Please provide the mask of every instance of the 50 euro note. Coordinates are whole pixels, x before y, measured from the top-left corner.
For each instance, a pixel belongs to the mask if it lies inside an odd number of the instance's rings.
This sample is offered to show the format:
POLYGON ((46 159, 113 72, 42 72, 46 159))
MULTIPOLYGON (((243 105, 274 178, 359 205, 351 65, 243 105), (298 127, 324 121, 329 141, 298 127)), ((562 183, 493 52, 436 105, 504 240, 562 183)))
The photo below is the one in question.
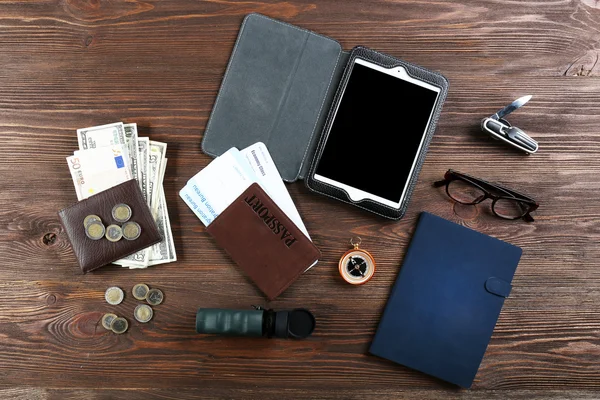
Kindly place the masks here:
POLYGON ((79 150, 86 150, 118 145, 122 146, 124 158, 126 159, 126 164, 131 174, 130 158, 126 141, 124 125, 121 121, 116 123, 79 129, 77 131, 79 150))
POLYGON ((85 199, 93 195, 108 189, 133 178, 129 168, 127 168, 123 152, 123 148, 120 144, 108 147, 105 147, 81 151, 76 151, 74 155, 66 158, 76 191, 77 196, 79 200, 85 199))

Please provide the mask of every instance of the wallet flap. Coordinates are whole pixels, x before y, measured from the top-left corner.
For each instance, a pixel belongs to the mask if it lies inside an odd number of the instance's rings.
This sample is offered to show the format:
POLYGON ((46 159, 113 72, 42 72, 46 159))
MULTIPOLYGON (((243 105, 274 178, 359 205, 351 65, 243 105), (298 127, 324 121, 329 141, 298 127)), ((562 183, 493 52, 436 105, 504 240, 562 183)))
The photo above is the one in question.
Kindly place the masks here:
POLYGON ((243 22, 222 83, 204 134, 202 150, 213 157, 219 156, 233 146, 241 149, 260 141, 265 143, 284 181, 295 181, 302 175, 303 165, 308 164, 326 116, 328 108, 342 71, 339 67, 342 53, 340 44, 335 40, 259 14, 249 14, 243 22))
POLYGON ((143 197, 137 181, 130 180, 92 196, 62 210, 58 213, 83 274, 127 256, 161 241, 162 239, 155 221, 148 206, 143 197), (93 240, 87 237, 84 224, 85 217, 89 215, 98 215, 105 227, 113 224, 122 225, 112 218, 112 208, 119 203, 127 204, 131 208, 132 214, 129 220, 138 223, 141 229, 140 235, 137 239, 129 240, 122 238, 116 242, 112 242, 104 238, 93 240))
POLYGON ((496 295, 500 297, 507 298, 510 294, 512 287, 510 283, 503 280, 495 277, 491 277, 486 280, 485 285, 485 289, 490 293, 496 295))
POLYGON ((320 252, 315 246, 275 203, 258 184, 254 183, 229 206, 208 226, 207 230, 217 242, 270 300, 274 299, 288 287, 309 267, 320 258, 320 252))

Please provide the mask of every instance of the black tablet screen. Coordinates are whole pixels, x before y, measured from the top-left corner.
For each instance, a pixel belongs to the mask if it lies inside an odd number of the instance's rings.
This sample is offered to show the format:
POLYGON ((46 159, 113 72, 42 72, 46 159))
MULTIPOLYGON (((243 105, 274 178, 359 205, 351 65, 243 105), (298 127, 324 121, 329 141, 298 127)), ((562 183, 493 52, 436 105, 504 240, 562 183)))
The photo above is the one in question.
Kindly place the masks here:
POLYGON ((316 169, 317 174, 394 202, 399 202, 412 169, 413 165, 437 98, 438 93, 432 90, 359 64, 355 63, 338 109, 325 147, 316 169))

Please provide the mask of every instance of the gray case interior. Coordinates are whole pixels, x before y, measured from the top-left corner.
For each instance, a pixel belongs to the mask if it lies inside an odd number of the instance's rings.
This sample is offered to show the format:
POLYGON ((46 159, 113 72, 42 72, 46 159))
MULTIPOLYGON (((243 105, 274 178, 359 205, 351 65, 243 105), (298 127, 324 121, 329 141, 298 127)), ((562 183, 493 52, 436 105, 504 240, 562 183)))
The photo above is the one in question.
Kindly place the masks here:
POLYGON ((265 143, 283 179, 289 182, 304 178, 307 172, 329 109, 349 56, 335 40, 259 14, 248 14, 243 22, 202 141, 202 151, 216 158, 232 147, 243 148, 260 141, 265 143))

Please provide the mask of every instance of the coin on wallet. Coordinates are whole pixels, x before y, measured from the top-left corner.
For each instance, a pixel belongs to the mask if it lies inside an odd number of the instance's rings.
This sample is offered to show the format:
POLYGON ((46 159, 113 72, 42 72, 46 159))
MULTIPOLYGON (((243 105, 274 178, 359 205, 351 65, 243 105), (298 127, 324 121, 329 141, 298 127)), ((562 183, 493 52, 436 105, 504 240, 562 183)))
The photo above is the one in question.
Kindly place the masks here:
POLYGON ((117 315, 110 313, 106 313, 102 318, 102 324, 105 329, 110 330, 111 330, 111 324, 113 320, 117 318, 117 315))
POLYGON ((111 287, 106 290, 105 294, 105 298, 108 303, 112 305, 116 305, 120 304, 123 300, 124 298, 124 294, 123 290, 118 287, 111 287))
POLYGON ((133 287, 132 292, 133 296, 138 300, 145 300, 149 291, 149 287, 146 285, 142 283, 138 284, 137 284, 133 287))
POLYGON ((139 237, 141 233, 141 228, 139 224, 135 222, 131 221, 130 221, 123 224, 122 229, 122 233, 123 237, 127 240, 136 240, 134 239, 140 238, 139 237))
POLYGON ((112 215, 114 219, 115 220, 119 222, 125 222, 129 220, 132 214, 132 210, 131 209, 127 204, 122 203, 115 205, 112 209, 112 215))
POLYGON ((146 299, 146 300, 150 305, 154 305, 154 306, 158 305, 162 303, 164 298, 164 295, 162 291, 158 289, 150 289, 148 293, 146 299))
POLYGON ((85 232, 87 237, 93 240, 98 240, 102 238, 105 234, 105 229, 104 225, 100 222, 96 221, 91 221, 85 228, 85 232))
POLYGON ((96 221, 101 223, 101 220, 99 216, 91 214, 92 215, 89 215, 84 218, 84 227, 87 227, 88 224, 92 222, 96 221))
POLYGON ((126 319, 121 317, 116 317, 112 322, 110 327, 113 332, 117 334, 121 334, 127 331, 128 327, 128 323, 126 319))
POLYGON ((106 230, 105 236, 108 240, 112 242, 116 242, 120 240, 122 238, 123 234, 122 228, 120 226, 112 224, 107 227, 106 230))
POLYGON ((151 320, 153 316, 153 312, 152 308, 148 305, 144 304, 140 304, 135 308, 134 312, 134 316, 136 320, 142 323, 145 323, 151 320))

